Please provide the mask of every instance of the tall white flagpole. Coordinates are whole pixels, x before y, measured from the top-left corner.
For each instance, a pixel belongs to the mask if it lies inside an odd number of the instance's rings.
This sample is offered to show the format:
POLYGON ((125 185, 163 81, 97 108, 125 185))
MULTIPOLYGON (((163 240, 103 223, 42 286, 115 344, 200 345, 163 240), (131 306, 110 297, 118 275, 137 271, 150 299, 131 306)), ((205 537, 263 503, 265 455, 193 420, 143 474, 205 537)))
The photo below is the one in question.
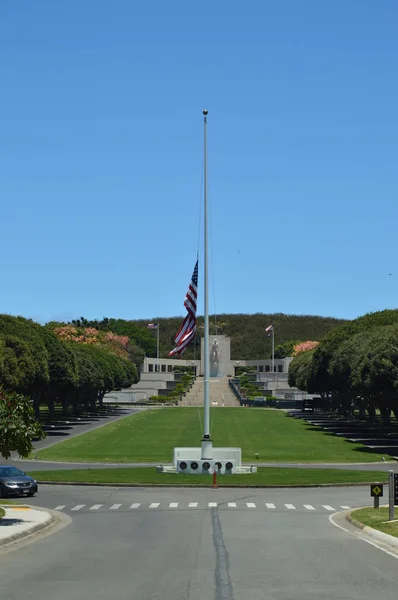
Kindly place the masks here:
POLYGON ((157 325, 157 368, 158 372, 160 372, 160 368, 159 359, 160 358, 159 353, 159 330, 160 326, 158 322, 157 325))
POLYGON ((207 119, 208 111, 203 109, 204 121, 204 428, 202 442, 201 446, 202 450, 202 459, 212 459, 212 444, 210 435, 209 392, 210 359, 209 352, 209 322, 208 299, 208 205, 207 164, 207 119))
POLYGON ((272 371, 274 374, 275 359, 274 355, 275 353, 274 336, 274 326, 273 324, 272 331, 272 371))

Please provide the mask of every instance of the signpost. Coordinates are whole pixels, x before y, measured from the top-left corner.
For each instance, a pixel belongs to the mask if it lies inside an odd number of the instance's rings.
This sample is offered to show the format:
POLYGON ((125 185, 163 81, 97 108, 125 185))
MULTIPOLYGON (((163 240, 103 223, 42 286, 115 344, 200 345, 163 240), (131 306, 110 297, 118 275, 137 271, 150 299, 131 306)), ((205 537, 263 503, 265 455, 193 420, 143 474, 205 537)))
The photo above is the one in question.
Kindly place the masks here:
POLYGON ((394 506, 398 504, 398 473, 394 473, 394 470, 389 470, 389 521, 394 520, 394 506))
POLYGON ((374 508, 377 509, 379 508, 379 500, 383 495, 383 484, 375 483, 370 485, 370 489, 371 495, 374 499, 374 508))

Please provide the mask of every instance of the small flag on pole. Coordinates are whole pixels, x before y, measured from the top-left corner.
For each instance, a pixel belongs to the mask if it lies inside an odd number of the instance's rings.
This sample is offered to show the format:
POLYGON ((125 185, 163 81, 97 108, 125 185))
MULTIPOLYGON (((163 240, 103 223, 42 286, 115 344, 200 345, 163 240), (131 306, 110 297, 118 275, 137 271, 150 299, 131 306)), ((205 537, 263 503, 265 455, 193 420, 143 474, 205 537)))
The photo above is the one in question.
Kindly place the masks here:
POLYGON ((158 323, 149 323, 147 326, 148 329, 157 329, 158 327, 158 323))
POLYGON ((274 329, 274 324, 270 324, 265 330, 268 334, 268 337, 270 337, 271 333, 274 329))
POLYGON ((169 352, 169 357, 177 354, 181 355, 194 338, 196 331, 197 290, 198 280, 198 261, 197 259, 192 276, 184 302, 184 306, 187 310, 187 314, 183 322, 174 339, 177 345, 174 349, 169 352))

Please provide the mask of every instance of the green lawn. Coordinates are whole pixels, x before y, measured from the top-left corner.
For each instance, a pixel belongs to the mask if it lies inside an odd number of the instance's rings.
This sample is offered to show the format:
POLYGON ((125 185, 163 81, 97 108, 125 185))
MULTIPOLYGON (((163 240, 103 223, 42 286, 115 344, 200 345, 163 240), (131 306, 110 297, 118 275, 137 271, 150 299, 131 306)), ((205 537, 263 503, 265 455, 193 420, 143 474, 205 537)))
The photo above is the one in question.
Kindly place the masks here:
MULTIPOLYGON (((343 483, 362 483, 387 480, 386 472, 372 471, 361 471, 330 469, 308 469, 267 467, 259 468, 257 474, 229 475, 217 477, 217 485, 221 487, 246 486, 252 486, 315 485, 328 483, 332 484, 343 483)), ((179 485, 212 485, 212 475, 188 475, 156 473, 155 468, 148 468, 129 468, 66 470, 58 471, 36 471, 28 473, 38 481, 74 482, 132 484, 139 484, 146 485, 150 484, 179 485)))
MULTIPOLYGON (((364 525, 377 529, 385 533, 398 537, 398 522, 394 522, 388 523, 388 507, 382 507, 378 509, 370 508, 365 508, 356 510, 351 513, 351 517, 364 525)), ((396 506, 395 510, 396 514, 398 510, 396 506)), ((393 517, 397 519, 397 514, 393 517)))
POLYGON ((0 520, 4 517, 5 513, 4 509, 0 507, 0 520))
MULTIPOLYGON (((215 446, 237 446, 242 448, 242 461, 247 462, 255 461, 255 453, 259 453, 259 461, 270 462, 371 462, 381 460, 381 455, 368 452, 362 445, 349 442, 318 430, 301 420, 290 418, 285 413, 273 410, 236 408, 216 408, 211 410, 212 435, 215 446)), ((94 462, 171 462, 174 446, 200 446, 201 432, 200 419, 203 423, 203 412, 193 408, 175 408, 147 410, 112 423, 99 429, 59 443, 47 449, 41 450, 35 453, 39 459, 59 461, 94 462)))

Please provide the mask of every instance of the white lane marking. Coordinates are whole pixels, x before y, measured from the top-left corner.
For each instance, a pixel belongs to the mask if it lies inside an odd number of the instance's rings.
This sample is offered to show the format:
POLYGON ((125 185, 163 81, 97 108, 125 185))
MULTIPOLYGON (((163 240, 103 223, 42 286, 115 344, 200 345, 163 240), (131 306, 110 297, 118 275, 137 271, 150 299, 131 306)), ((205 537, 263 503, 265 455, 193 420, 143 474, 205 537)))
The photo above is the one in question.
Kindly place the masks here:
POLYGON ((285 507, 290 510, 296 510, 296 507, 294 505, 290 504, 285 504, 285 507))
POLYGON ((238 505, 234 502, 228 502, 228 507, 231 508, 236 508, 237 506, 238 505))
POLYGON ((169 508, 178 508, 178 504, 180 503, 177 503, 173 502, 169 504, 169 508))
POLYGON ((336 515, 330 515, 329 517, 329 521, 336 527, 360 540, 361 540, 367 543, 388 554, 396 559, 398 559, 398 555, 393 553, 374 542, 367 539, 357 533, 352 532, 349 530, 336 523, 333 518, 336 515))
POLYGON ((213 508, 217 507, 217 503, 215 502, 209 502, 208 505, 209 508, 213 508))
POLYGON ((140 505, 140 503, 133 503, 130 507, 130 509, 134 509, 139 507, 140 505))
POLYGON ((247 507, 250 508, 256 508, 256 504, 254 503, 247 503, 247 507))
POLYGON ((265 503, 265 506, 270 509, 274 509, 276 508, 274 503, 265 503))
POLYGON ((53 510, 61 510, 65 508, 67 506, 65 505, 60 505, 54 508, 56 509, 53 510))
POLYGON ((104 505, 100 504, 96 504, 92 506, 91 505, 90 510, 97 510, 99 509, 104 505))
POLYGON ((197 508, 198 504, 197 502, 190 502, 189 504, 189 508, 197 508))
POLYGON ((339 506, 343 509, 347 510, 350 509, 350 506, 344 505, 339 506))
POLYGON ((317 510, 311 505, 306 505, 308 504, 304 505, 303 504, 304 508, 306 508, 308 510, 317 510))
POLYGON ((112 504, 114 505, 110 506, 109 510, 118 510, 121 506, 121 504, 112 504))
POLYGON ((155 508, 159 507, 159 504, 161 503, 151 503, 149 507, 150 508, 155 508))
POLYGON ((335 512, 335 508, 331 507, 333 506, 327 505, 322 505, 324 509, 325 509, 329 511, 335 512))
POLYGON ((77 505, 71 509, 73 511, 77 511, 83 508, 86 505, 77 505))

